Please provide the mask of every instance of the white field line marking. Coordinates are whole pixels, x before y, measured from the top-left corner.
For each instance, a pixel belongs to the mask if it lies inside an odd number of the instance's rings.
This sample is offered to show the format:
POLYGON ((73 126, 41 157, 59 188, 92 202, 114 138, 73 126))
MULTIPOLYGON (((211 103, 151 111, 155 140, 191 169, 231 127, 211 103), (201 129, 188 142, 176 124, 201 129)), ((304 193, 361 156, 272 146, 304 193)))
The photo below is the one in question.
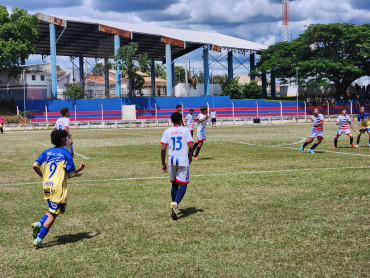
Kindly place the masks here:
POLYGON ((303 143, 307 140, 306 139, 302 137, 298 137, 302 139, 301 140, 293 143, 286 144, 276 145, 276 147, 278 147, 292 145, 303 143))
MULTIPOLYGON (((253 171, 231 172, 226 173, 210 174, 203 174, 191 175, 191 177, 208 177, 217 176, 240 175, 256 174, 275 173, 295 172, 314 171, 338 170, 349 169, 369 169, 370 166, 360 166, 356 167, 344 167, 322 168, 291 169, 281 170, 273 170, 253 171)), ((71 180, 67 183, 77 183, 100 182, 120 181, 143 180, 167 179, 170 178, 166 175, 167 176, 147 177, 141 177, 123 178, 103 179, 75 180, 71 180)), ((28 185, 36 185, 41 183, 39 182, 28 182, 26 183, 16 183, 0 184, 0 186, 7 186, 28 185)))
MULTIPOLYGON (((241 144, 253 146, 268 148, 282 148, 286 149, 299 150, 298 148, 287 147, 281 146, 283 147, 278 146, 274 146, 264 145, 255 144, 243 142, 225 141, 222 142, 241 144)), ((350 153, 333 151, 321 150, 319 150, 318 153, 328 153, 341 154, 359 156, 370 157, 370 155, 362 154, 350 153)))
MULTIPOLYGON (((51 146, 40 142, 28 139, 24 139, 22 140, 28 141, 41 145, 51 148, 51 146)), ((75 154, 85 159, 91 159, 85 156, 75 152, 75 154)))

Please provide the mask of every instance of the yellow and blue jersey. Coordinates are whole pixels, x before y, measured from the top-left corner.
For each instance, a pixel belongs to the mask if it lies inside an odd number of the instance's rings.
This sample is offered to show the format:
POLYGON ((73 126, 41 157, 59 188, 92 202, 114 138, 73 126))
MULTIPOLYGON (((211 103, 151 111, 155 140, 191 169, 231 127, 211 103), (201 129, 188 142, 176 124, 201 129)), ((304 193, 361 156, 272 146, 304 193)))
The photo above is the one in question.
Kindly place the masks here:
POLYGON ((70 152, 65 149, 60 147, 61 148, 52 148, 47 150, 43 152, 35 162, 34 166, 41 168, 43 175, 43 183, 44 199, 47 199, 55 203, 65 204, 67 201, 67 188, 66 177, 74 175, 76 171, 72 156, 71 156, 70 152))
POLYGON ((362 126, 366 129, 370 128, 370 117, 369 113, 365 112, 364 111, 364 115, 362 117, 360 113, 357 118, 357 119, 360 124, 361 122, 361 126, 362 126))

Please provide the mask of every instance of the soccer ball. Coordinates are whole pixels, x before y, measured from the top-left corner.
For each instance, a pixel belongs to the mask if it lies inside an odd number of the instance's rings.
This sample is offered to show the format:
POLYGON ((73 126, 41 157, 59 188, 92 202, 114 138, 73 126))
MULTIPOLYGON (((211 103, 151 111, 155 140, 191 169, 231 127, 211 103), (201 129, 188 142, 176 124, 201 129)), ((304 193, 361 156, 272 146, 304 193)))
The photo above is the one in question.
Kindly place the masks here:
POLYGON ((310 46, 310 50, 313 51, 317 50, 317 46, 315 44, 311 44, 310 46))

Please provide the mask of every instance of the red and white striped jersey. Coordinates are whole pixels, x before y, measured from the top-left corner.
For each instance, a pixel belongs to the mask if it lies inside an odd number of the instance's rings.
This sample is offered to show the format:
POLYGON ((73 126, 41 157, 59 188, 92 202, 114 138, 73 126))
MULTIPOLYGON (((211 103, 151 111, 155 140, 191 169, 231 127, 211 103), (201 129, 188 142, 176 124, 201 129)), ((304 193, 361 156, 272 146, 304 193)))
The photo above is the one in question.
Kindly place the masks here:
POLYGON ((351 122, 351 118, 347 115, 345 116, 340 116, 337 118, 337 122, 339 122, 339 130, 342 130, 349 129, 349 125, 351 122))
MULTIPOLYGON (((318 114, 316 117, 313 115, 312 114, 311 119, 314 125, 315 125, 319 123, 324 121, 324 118, 322 114, 318 114)), ((312 131, 323 131, 323 126, 316 127, 314 126, 312 127, 312 131)))

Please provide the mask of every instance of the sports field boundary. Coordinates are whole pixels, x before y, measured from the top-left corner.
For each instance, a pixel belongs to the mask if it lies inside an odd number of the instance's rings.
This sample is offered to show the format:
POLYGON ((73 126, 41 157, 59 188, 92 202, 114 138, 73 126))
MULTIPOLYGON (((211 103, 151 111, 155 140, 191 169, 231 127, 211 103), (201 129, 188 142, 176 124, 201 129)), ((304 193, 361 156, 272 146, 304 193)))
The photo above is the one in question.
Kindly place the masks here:
MULTIPOLYGON (((198 174, 190 175, 191 178, 207 177, 220 176, 245 175, 261 174, 278 173, 306 172, 313 171, 341 170, 352 169, 356 170, 365 169, 370 169, 370 166, 359 166, 355 167, 342 167, 320 168, 284 169, 278 170, 270 170, 252 171, 230 172, 226 173, 202 174, 198 174)), ((89 183, 100 182, 123 181, 146 180, 169 179, 167 175, 166 176, 144 177, 133 177, 123 178, 101 179, 91 179, 85 180, 81 179, 73 180, 69 180, 68 183, 89 183)), ((24 183, 8 183, 0 184, 0 186, 13 186, 32 185, 36 185, 41 183, 39 182, 26 182, 24 183)))

